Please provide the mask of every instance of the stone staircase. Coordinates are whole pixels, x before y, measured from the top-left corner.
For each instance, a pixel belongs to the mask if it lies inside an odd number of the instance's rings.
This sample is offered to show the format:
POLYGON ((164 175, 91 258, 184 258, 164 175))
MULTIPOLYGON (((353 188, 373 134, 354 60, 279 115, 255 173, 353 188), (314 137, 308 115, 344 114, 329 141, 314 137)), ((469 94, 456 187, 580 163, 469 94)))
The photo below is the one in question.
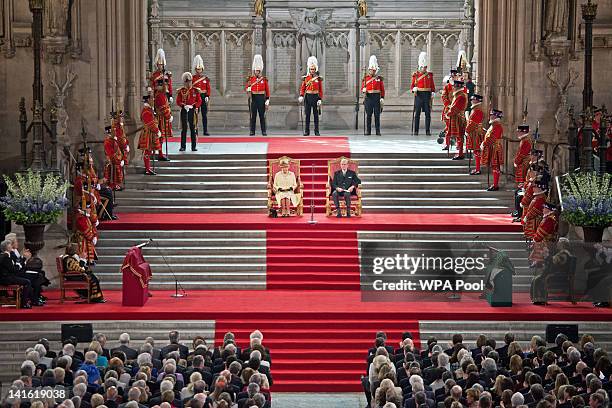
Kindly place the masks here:
MULTIPOLYGON (((130 168, 126 190, 117 193, 117 212, 176 213, 265 212, 267 204, 267 163, 265 155, 251 154, 188 154, 173 157, 172 162, 157 162, 157 176, 145 176, 143 167, 136 164, 130 168)), ((487 192, 487 172, 480 176, 469 176, 468 161, 451 161, 445 153, 416 153, 364 153, 353 155, 360 165, 360 177, 363 182, 363 205, 365 213, 508 213, 512 204, 512 193, 503 186, 498 192, 487 192)), ((317 212, 323 212, 325 203, 324 190, 327 178, 327 167, 324 160, 302 159, 302 180, 305 185, 305 208, 309 208, 314 189, 314 201, 317 212)), ((508 183, 508 189, 513 187, 508 183)))
MULTIPOLYGON (((468 160, 452 161, 445 152, 440 153, 384 153, 364 153, 351 156, 359 161, 360 177, 363 183, 363 202, 364 212, 406 213, 509 213, 512 202, 512 193, 504 188, 503 180, 499 192, 487 192, 487 175, 485 167, 481 176, 470 176, 468 160)), ((506 185, 511 188, 511 184, 506 185)))
POLYGON ((175 285, 174 275, 185 289, 195 288, 200 289, 265 289, 266 281, 266 234, 262 231, 247 231, 174 230, 162 231, 101 230, 97 248, 99 260, 94 270, 105 289, 121 289, 122 276, 120 270, 126 251, 132 246, 152 238, 153 242, 143 248, 143 254, 146 260, 151 266, 154 278, 151 284, 151 289, 174 289, 175 285))
MULTIPOLYGON (((376 232, 370 231, 357 233, 360 244, 371 242, 386 244, 384 248, 388 252, 387 256, 392 256, 397 253, 418 256, 429 251, 447 246, 454 247, 458 249, 473 248, 480 253, 479 247, 484 244, 506 252, 509 256, 515 268, 515 274, 513 278, 513 292, 528 292, 533 273, 528 267, 527 254, 522 232, 478 232, 475 225, 475 232, 433 232, 429 231, 401 232, 376 232)), ((394 275, 385 271, 385 276, 388 280, 394 275)), ((448 249, 444 253, 451 253, 448 249)))
MULTIPOLYGON (((130 345, 137 348, 143 344, 145 338, 151 336, 156 340, 156 347, 162 347, 168 343, 168 333, 172 330, 179 330, 181 337, 181 342, 191 349, 191 340, 198 335, 204 337, 208 344, 213 344, 215 336, 215 322, 206 320, 188 321, 161 321, 157 320, 149 321, 96 321, 92 321, 94 334, 98 332, 104 333, 108 340, 106 347, 111 348, 118 346, 119 335, 124 332, 128 332, 131 338, 130 345)), ((84 323, 82 322, 52 322, 33 321, 29 322, 0 322, 0 382, 7 382, 18 378, 20 366, 25 357, 25 350, 35 344, 41 338, 47 338, 53 351, 57 352, 61 350, 61 323, 84 323)), ((77 348, 81 351, 89 344, 79 343, 77 348)))

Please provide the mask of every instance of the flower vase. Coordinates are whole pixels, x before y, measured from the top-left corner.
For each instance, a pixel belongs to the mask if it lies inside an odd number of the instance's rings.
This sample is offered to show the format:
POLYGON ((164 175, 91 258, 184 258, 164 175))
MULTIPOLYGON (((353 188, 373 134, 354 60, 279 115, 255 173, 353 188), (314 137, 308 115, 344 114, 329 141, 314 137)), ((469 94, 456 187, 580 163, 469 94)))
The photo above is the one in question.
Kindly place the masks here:
POLYGON ((44 238, 44 233, 46 224, 23 224, 23 226, 25 237, 25 241, 24 246, 30 250, 34 257, 45 245, 44 238))
POLYGON ((589 243, 593 243, 602 242, 603 234, 603 233, 605 229, 604 227, 592 227, 584 226, 582 227, 583 231, 584 241, 589 243))

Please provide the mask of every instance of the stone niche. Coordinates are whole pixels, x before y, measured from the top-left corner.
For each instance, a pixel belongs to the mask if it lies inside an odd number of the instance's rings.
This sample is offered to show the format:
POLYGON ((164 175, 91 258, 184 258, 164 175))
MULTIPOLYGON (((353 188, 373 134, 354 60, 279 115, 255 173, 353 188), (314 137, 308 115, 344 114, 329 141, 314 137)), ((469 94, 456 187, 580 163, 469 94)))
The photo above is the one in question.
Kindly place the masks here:
MULTIPOLYGON (((458 50, 467 48, 470 36, 464 10, 472 4, 463 0, 446 0, 431 4, 416 0, 368 2, 368 16, 359 17, 355 1, 345 0, 333 2, 318 0, 308 2, 280 0, 266 0, 262 15, 256 15, 253 1, 212 0, 206 8, 197 0, 154 0, 154 18, 150 18, 154 48, 161 45, 166 52, 169 70, 174 73, 176 87, 180 86, 180 75, 191 68, 193 57, 198 53, 204 58, 205 74, 210 77, 213 87, 209 115, 211 127, 244 128, 248 126, 248 108, 243 83, 250 72, 253 54, 262 54, 271 91, 271 106, 267 116, 270 127, 295 129, 300 126, 297 99, 302 76, 306 74, 306 61, 309 55, 317 55, 321 75, 324 79, 324 98, 322 127, 330 129, 354 129, 356 119, 362 120, 363 100, 359 96, 360 82, 371 54, 377 55, 386 89, 384 123, 386 127, 410 126, 409 119, 414 99, 409 91, 411 75, 416 68, 419 53, 427 50, 437 87, 441 89, 443 76, 456 62, 458 50)), ((433 110, 439 110, 440 101, 437 97, 433 110)))

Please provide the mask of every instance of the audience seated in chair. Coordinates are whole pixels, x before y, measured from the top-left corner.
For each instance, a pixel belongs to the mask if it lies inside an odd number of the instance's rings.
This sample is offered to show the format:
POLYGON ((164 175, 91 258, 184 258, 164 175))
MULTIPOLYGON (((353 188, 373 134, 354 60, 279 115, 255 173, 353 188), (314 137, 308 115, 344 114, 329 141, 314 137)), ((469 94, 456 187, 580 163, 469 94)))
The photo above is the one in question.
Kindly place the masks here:
POLYGON ((23 257, 19 250, 19 242, 15 233, 6 234, 5 239, 11 242, 12 249, 11 258, 15 267, 17 276, 29 280, 32 286, 32 299, 35 300, 38 305, 44 304, 46 297, 42 296, 43 286, 49 286, 51 282, 46 277, 43 267, 43 262, 39 257, 33 256, 29 248, 25 248, 23 251, 23 257))
POLYGON ((361 214, 361 192, 359 187, 361 182, 357 174, 357 162, 344 157, 328 162, 329 187, 328 189, 326 211, 328 217, 332 212, 329 197, 331 196, 333 200, 338 218, 342 217, 342 207, 339 199, 343 199, 345 212, 347 217, 351 217, 351 211, 358 216, 361 214), (352 211, 352 197, 355 197, 355 209, 352 211))
MULTIPOLYGON (((93 303, 103 303, 105 302, 99 282, 99 280, 87 265, 85 261, 81 259, 77 253, 79 248, 77 244, 71 243, 66 248, 65 255, 62 256, 62 263, 64 271, 66 274, 66 280, 84 280, 87 276, 90 282, 89 301, 93 303)), ((87 290, 78 289, 76 291, 79 296, 84 299, 87 299, 87 290)))
POLYGON ((22 287, 23 301, 22 308, 31 308, 32 305, 39 306, 43 305, 37 299, 33 298, 33 290, 30 280, 19 276, 19 272, 15 266, 11 257, 13 249, 10 241, 5 240, 0 243, 0 285, 18 285, 22 287))

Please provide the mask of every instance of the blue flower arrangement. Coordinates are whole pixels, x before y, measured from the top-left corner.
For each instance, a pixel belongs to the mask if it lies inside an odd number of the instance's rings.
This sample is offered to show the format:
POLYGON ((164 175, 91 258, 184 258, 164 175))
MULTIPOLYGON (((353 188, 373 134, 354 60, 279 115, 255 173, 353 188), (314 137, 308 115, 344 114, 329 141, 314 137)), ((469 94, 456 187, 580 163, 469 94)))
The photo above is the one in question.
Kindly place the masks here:
POLYGON ((577 226, 590 227, 598 227, 605 228, 612 225, 612 175, 608 174, 599 175, 594 172, 587 173, 574 173, 567 176, 564 181, 561 187, 563 208, 562 217, 570 223, 577 226))
POLYGON ((48 172, 44 177, 40 172, 35 172, 30 169, 25 173, 16 173, 13 180, 7 176, 3 176, 8 188, 6 197, 0 198, 0 205, 3 209, 6 219, 13 221, 18 224, 46 224, 56 222, 67 206, 68 202, 66 195, 68 183, 63 181, 60 176, 48 172))

